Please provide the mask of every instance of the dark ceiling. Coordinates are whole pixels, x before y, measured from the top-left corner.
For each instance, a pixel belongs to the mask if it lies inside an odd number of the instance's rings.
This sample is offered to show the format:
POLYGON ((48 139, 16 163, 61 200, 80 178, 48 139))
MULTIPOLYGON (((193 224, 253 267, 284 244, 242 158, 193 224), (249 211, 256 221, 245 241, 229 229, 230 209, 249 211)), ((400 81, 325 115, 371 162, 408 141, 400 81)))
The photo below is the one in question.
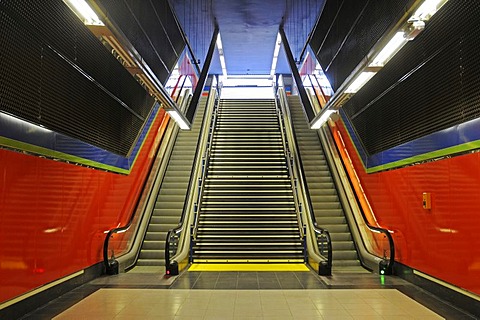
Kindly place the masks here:
MULTIPOLYGON (((219 26, 225 57, 228 75, 261 75, 270 74, 275 42, 279 28, 283 18, 286 33, 294 56, 297 60, 302 50, 323 6, 325 0, 229 0, 181 0, 172 2, 173 7, 198 59, 202 62, 213 30, 209 24, 215 17, 219 26)), ((286 73, 290 71, 282 48, 280 55, 276 73, 286 73)), ((209 73, 221 73, 221 69, 218 54, 216 54, 209 73)))

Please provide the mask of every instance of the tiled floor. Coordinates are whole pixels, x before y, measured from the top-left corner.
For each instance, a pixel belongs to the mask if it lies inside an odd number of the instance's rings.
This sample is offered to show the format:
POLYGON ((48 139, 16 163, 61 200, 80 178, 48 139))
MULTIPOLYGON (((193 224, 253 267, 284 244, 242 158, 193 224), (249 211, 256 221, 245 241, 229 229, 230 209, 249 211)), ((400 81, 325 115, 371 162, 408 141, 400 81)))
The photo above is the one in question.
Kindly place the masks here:
POLYGON ((376 289, 366 290, 358 289, 308 290, 166 290, 144 289, 101 289, 59 315, 53 319, 173 319, 178 320, 185 319, 221 319, 225 320, 234 319, 274 319, 278 320, 285 319, 415 319, 430 320, 443 318, 398 291, 394 289, 376 289))
POLYGON ((64 295, 23 318, 28 319, 214 319, 303 319, 426 319, 475 319, 423 290, 397 277, 371 274, 335 274, 330 277, 321 277, 312 272, 186 272, 176 278, 163 278, 162 272, 138 269, 133 272, 112 276, 101 277, 64 295))
POLYGON ((176 289, 316 289, 327 288, 320 280, 320 278, 311 272, 189 272, 184 274, 175 281, 171 288, 176 289))

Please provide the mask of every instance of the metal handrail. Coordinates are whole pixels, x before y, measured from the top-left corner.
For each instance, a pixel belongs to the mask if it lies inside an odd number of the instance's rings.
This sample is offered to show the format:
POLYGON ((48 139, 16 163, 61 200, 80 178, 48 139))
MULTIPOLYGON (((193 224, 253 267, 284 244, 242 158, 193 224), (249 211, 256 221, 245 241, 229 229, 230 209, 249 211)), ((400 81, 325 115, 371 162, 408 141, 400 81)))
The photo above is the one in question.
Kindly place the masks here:
MULTIPOLYGON (((286 126, 288 134, 287 137, 292 137, 292 155, 297 158, 295 169, 298 170, 298 178, 306 204, 305 209, 307 212, 308 218, 311 223, 310 227, 316 236, 318 247, 318 239, 321 237, 325 237, 327 244, 327 258, 319 251, 324 248, 318 248, 320 256, 321 256, 327 260, 320 262, 322 270, 318 270, 321 274, 326 275, 331 274, 332 262, 333 258, 332 253, 332 246, 330 234, 327 229, 318 226, 313 211, 307 185, 306 184, 306 178, 303 170, 301 166, 301 159, 300 154, 296 151, 299 149, 297 140, 295 138, 292 127, 291 118, 287 116, 288 120, 288 126, 286 126)), ((279 99, 281 106, 285 109, 284 114, 288 113, 285 91, 279 89, 278 92, 279 99)))
POLYGON ((302 240, 305 236, 305 227, 301 213, 301 203, 298 198, 297 180, 294 173, 292 167, 294 163, 294 158, 292 155, 288 142, 285 137, 286 134, 284 126, 282 112, 278 105, 277 99, 275 99, 275 104, 279 123, 281 132, 282 143, 285 157, 286 158, 287 166, 291 183, 293 189, 293 193, 295 209, 297 216, 297 221, 300 233, 302 240))
POLYGON ((196 240, 200 215, 198 210, 201 204, 201 200, 203 196, 204 190, 204 184, 208 171, 211 155, 211 148, 213 141, 214 130, 217 122, 218 116, 219 99, 216 99, 212 116, 211 124, 209 130, 209 135, 205 152, 203 157, 202 170, 202 175, 199 181, 199 190, 197 199, 197 203, 195 215, 194 222, 192 226, 192 239, 196 240))
MULTIPOLYGON (((171 240, 173 235, 178 236, 184 229, 185 225, 184 221, 186 216, 189 209, 189 205, 188 204, 183 207, 181 218, 176 228, 170 229, 167 233, 165 251, 165 264, 167 272, 168 272, 171 263, 170 258, 170 246, 172 242, 171 240)), ((187 187, 187 191, 185 199, 188 202, 190 198, 192 190, 192 184, 194 184, 194 180, 195 170, 193 166, 192 167, 189 182, 187 187)), ((199 151, 197 148, 194 158, 194 164, 197 163, 199 155, 199 151)), ((202 138, 202 134, 199 134, 197 145, 200 145, 202 138)), ((202 121, 202 128, 204 127, 206 118, 205 116, 202 121)))
MULTIPOLYGON (((188 228, 192 211, 193 198, 195 194, 195 189, 198 189, 193 185, 199 181, 195 179, 199 166, 199 161, 204 160, 200 157, 204 152, 206 145, 205 139, 209 136, 204 133, 207 131, 202 129, 198 139, 197 146, 200 146, 196 152, 187 191, 186 200, 180 221, 177 227, 168 231, 166 240, 165 257, 166 273, 170 275, 178 274, 178 262, 174 258, 178 255, 177 251, 175 255, 170 256, 171 246, 174 242, 173 239, 181 240, 179 235, 182 235, 184 240, 190 237, 189 233, 190 229, 188 228)), ((207 101, 206 112, 203 118, 201 128, 205 128, 209 123, 208 111, 210 103, 207 101)), ((209 99, 216 99, 216 88, 212 87, 209 95, 209 99)))

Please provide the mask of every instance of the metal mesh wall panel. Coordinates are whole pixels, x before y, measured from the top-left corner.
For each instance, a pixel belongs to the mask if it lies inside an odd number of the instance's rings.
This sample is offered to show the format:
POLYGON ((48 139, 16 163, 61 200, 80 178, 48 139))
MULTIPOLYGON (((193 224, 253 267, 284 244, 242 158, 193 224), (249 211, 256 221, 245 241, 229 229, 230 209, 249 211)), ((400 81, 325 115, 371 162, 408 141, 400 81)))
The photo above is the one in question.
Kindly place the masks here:
POLYGON ((141 128, 144 120, 153 105, 153 100, 147 93, 123 67, 90 32, 62 1, 39 2, 35 1, 2 1, 0 5, 0 109, 32 122, 122 155, 127 155, 141 128))
POLYGON ((374 154, 429 134, 475 118, 480 117, 480 90, 480 57, 477 50, 480 45, 480 3, 464 0, 450 0, 427 24, 426 28, 414 41, 410 42, 344 106, 345 110, 368 153, 374 154))
POLYGON ((318 60, 330 81, 334 90, 337 90, 373 46, 389 28, 392 24, 398 20, 413 1, 409 0, 393 0, 389 1, 379 0, 364 0, 360 1, 350 0, 345 0, 339 5, 329 4, 329 2, 338 2, 333 0, 328 0, 321 18, 320 22, 317 27, 321 32, 315 30, 317 39, 311 41, 312 48, 320 42, 321 46, 316 50, 318 60))
POLYGON ((333 22, 336 16, 344 1, 337 1, 327 0, 324 7, 320 17, 319 22, 316 27, 313 31, 313 35, 309 43, 312 49, 318 57, 318 54, 323 45, 324 41, 327 36, 333 22))
POLYGON ((4 9, 20 23, 25 29, 30 30, 67 59, 71 61, 87 74, 93 78, 132 109, 143 117, 147 116, 152 105, 151 99, 146 95, 145 91, 119 63, 111 55, 103 46, 79 20, 62 1, 51 1, 47 4, 32 0, 6 1, 4 9), (96 53, 94 58, 92 52, 96 53))
POLYGON ((135 19, 128 6, 124 1, 110 0, 101 0, 99 1, 105 9, 106 13, 118 26, 128 40, 149 67, 161 82, 165 83, 169 75, 169 71, 166 65, 161 60, 156 51, 152 49, 152 46, 148 37, 144 32, 139 24, 135 19))
POLYGON ((330 67, 340 50, 341 50, 351 31, 356 26, 352 25, 360 14, 365 6, 366 0, 357 1, 353 0, 343 1, 343 4, 331 26, 328 33, 323 41, 322 47, 318 52, 318 56, 319 60, 322 64, 322 66, 326 72, 330 72, 330 67))
POLYGON ((170 73, 173 69, 186 44, 176 23, 168 4, 167 0, 162 0, 155 2, 149 1, 127 0, 118 1, 114 0, 99 0, 98 2, 105 9, 106 13, 126 37, 135 49, 160 81, 165 84, 170 73))
POLYGON ((150 0, 151 4, 154 9, 166 32, 177 54, 181 54, 185 46, 185 43, 181 31, 178 26, 171 8, 167 1, 156 1, 150 0))

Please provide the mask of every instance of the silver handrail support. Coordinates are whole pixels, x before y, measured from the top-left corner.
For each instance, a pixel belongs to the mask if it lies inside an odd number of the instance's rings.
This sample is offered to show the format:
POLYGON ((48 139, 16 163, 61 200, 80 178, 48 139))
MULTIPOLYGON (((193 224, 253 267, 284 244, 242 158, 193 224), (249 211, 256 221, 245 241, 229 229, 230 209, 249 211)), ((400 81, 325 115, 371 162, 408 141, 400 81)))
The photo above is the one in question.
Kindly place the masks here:
POLYGON ((280 106, 278 106, 278 102, 275 98, 275 102, 277 113, 277 115, 280 127, 282 142, 288 170, 290 178, 293 193, 295 209, 297 217, 297 221, 300 233, 301 238, 303 239, 305 235, 304 229, 305 227, 301 211, 301 201, 299 200, 297 183, 298 181, 294 172, 295 160, 290 149, 290 144, 288 141, 286 130, 284 124, 283 113, 280 106))
MULTIPOLYGON (((301 172, 300 163, 298 156, 298 152, 294 138, 294 134, 290 112, 287 106, 288 105, 286 95, 284 89, 281 87, 277 89, 278 94, 278 98, 283 116, 287 141, 290 149, 290 153, 293 160, 292 170, 297 183, 298 193, 299 197, 298 201, 303 204, 301 212, 302 221, 305 226, 306 245, 308 256, 308 261, 309 265, 320 273, 320 274, 327 275, 331 274, 331 248, 329 248, 328 256, 324 256, 321 252, 317 240, 317 236, 324 235, 323 231, 318 228, 312 218, 313 213, 311 212, 309 204, 310 200, 306 190, 304 187, 306 182, 301 172)), ((326 234, 328 239, 329 237, 328 230, 326 234)))
POLYGON ((200 193, 199 182, 202 175, 202 163, 204 158, 203 156, 207 150, 209 135, 212 119, 213 112, 217 98, 217 92, 216 85, 212 85, 209 94, 204 119, 209 119, 203 122, 203 126, 201 129, 201 137, 197 149, 197 156, 193 168, 194 172, 191 177, 190 189, 189 194, 184 207, 185 215, 181 228, 179 230, 180 234, 176 253, 170 258, 169 265, 175 266, 171 269, 176 271, 169 274, 173 275, 178 272, 188 265, 190 251, 191 231, 192 233, 191 227, 195 219, 195 208, 198 204, 199 194, 200 193))

